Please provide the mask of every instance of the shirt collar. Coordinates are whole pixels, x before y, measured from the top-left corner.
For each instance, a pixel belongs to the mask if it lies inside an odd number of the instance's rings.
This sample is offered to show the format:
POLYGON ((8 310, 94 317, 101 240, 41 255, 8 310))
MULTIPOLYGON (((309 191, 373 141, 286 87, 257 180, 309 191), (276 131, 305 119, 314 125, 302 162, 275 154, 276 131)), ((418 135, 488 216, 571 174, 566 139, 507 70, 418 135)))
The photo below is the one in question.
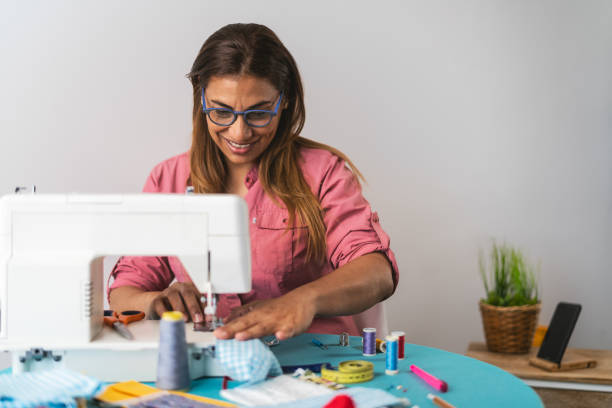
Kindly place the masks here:
POLYGON ((245 184, 249 190, 258 179, 258 176, 257 165, 254 165, 249 171, 246 176, 245 179, 245 184))

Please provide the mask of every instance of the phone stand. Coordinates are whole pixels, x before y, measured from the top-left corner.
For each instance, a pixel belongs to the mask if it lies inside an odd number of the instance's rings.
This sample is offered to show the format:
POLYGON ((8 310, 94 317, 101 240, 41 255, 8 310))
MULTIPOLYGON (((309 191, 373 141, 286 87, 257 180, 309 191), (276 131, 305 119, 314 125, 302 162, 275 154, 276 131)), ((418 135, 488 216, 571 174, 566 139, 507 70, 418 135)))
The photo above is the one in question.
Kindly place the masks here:
POLYGON ((594 359, 586 357, 571 351, 564 354, 561 364, 559 365, 553 362, 538 358, 539 357, 531 357, 528 362, 532 365, 550 372, 567 371, 576 369, 591 368, 596 367, 597 363, 594 359))

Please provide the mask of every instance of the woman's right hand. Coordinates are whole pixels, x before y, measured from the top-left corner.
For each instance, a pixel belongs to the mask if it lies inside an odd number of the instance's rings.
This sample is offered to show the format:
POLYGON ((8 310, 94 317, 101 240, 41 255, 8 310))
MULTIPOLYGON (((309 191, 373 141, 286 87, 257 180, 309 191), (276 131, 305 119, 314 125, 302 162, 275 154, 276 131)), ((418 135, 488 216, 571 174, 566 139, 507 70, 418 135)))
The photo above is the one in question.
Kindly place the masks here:
POLYGON ((160 293, 151 301, 148 316, 161 317, 164 312, 169 311, 179 311, 183 313, 186 321, 192 321, 195 323, 204 323, 203 305, 200 301, 201 295, 193 283, 188 283, 176 282, 160 293))

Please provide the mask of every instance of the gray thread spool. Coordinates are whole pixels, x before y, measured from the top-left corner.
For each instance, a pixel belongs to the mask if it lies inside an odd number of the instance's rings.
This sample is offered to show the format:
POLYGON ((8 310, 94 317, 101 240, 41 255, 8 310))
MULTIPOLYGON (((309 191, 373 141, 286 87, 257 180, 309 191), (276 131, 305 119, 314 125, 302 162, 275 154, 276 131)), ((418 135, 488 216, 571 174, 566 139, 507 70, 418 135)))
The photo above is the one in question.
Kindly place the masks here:
POLYGON ((158 355, 157 374, 156 387, 165 390, 188 390, 190 386, 190 382, 187 347, 185 336, 185 326, 182 312, 173 311, 164 313, 160 322, 160 335, 158 355))

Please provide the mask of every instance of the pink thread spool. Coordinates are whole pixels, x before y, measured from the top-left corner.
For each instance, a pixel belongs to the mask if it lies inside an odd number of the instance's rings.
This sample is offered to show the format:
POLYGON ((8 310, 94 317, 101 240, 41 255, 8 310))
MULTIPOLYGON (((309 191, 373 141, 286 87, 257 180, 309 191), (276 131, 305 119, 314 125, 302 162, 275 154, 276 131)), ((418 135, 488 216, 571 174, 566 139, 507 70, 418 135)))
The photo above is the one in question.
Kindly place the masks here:
POLYGON ((401 331, 392 331, 390 335, 398 337, 398 359, 403 360, 405 356, 405 332, 401 331))

